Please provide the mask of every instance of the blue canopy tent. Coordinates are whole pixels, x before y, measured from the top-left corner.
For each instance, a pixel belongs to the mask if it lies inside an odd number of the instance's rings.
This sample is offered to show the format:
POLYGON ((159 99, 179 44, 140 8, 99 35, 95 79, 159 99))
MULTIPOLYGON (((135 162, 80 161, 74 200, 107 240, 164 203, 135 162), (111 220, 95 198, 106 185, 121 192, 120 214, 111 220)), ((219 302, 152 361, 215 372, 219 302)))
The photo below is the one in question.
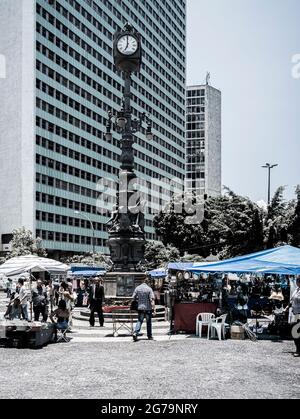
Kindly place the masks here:
POLYGON ((207 264, 195 264, 186 270, 196 273, 208 272, 215 273, 250 273, 296 275, 300 275, 300 249, 290 246, 285 246, 277 248, 263 251, 247 255, 207 264))
POLYGON ((148 271, 147 274, 153 278, 164 277, 169 274, 168 273, 169 270, 184 271, 193 266, 193 263, 175 262, 171 262, 173 263, 169 263, 166 268, 154 269, 156 270, 148 271))
POLYGON ((103 275, 107 272, 106 271, 104 268, 100 267, 88 267, 84 266, 86 267, 73 267, 71 268, 71 272, 72 276, 91 277, 96 276, 103 275))
POLYGON ((153 278, 165 277, 167 275, 167 271, 166 270, 162 268, 163 269, 157 269, 150 271, 147 272, 147 275, 151 276, 153 278))

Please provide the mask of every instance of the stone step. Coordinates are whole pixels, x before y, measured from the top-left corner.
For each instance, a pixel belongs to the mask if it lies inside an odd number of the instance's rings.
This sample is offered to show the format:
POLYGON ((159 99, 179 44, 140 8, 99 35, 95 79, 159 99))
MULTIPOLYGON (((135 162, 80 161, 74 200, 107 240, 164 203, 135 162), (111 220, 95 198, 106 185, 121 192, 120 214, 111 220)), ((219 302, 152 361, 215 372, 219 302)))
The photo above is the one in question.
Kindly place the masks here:
MULTIPOLYGON (((94 328, 90 328, 89 325, 83 323, 76 320, 76 321, 73 322, 72 330, 80 332, 80 331, 84 330, 101 332, 109 330, 109 331, 113 329, 113 324, 111 323, 104 323, 104 327, 102 328, 101 329, 98 322, 96 322, 94 328)), ((169 330, 170 326, 171 325, 167 322, 158 322, 156 323, 152 323, 152 329, 155 330, 169 330)), ((142 330, 146 330, 146 324, 144 321, 142 328, 142 330)), ((129 323, 125 323, 129 325, 131 324, 129 323)))
MULTIPOLYGON (((72 315, 73 319, 79 320, 82 321, 86 321, 89 319, 90 315, 90 311, 89 309, 85 309, 75 308, 73 311, 72 315)), ((152 318, 153 323, 165 321, 166 317, 166 313, 165 308, 164 306, 156 306, 156 316, 152 318)), ((124 313, 119 313, 117 314, 118 318, 123 320, 126 322, 130 322, 131 317, 127 316, 129 315, 129 310, 124 309, 124 313)), ((104 315, 105 322, 110 323, 114 322, 113 321, 113 314, 111 313, 103 313, 104 315)), ((134 322, 136 322, 138 318, 138 313, 136 312, 131 312, 131 315, 134 322)), ((97 314, 95 314, 96 319, 97 318, 97 314)))

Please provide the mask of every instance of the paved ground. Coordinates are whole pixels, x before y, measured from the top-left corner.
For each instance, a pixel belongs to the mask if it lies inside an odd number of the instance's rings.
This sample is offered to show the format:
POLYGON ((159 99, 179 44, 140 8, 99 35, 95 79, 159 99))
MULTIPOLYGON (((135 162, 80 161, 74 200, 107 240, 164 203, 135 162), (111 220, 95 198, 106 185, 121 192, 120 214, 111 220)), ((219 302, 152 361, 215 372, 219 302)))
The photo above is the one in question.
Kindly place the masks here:
POLYGON ((282 342, 260 341, 256 343, 230 340, 219 342, 182 335, 169 338, 166 334, 167 324, 157 325, 154 331, 155 341, 146 341, 143 336, 138 343, 132 342, 130 337, 106 337, 112 332, 108 324, 105 329, 96 328, 91 330, 85 322, 79 322, 75 325, 72 342, 52 344, 39 350, 0 348, 0 398, 126 398, 130 399, 143 398, 186 398, 289 398, 300 399, 300 359, 291 357, 294 347, 293 342, 282 342))
POLYGON ((247 341, 207 341, 203 339, 192 338, 177 342, 171 338, 169 342, 147 341, 124 343, 62 343, 49 345, 41 350, 0 349, 0 398, 126 398, 130 399, 143 398, 279 398, 300 399, 300 360, 292 357, 293 342, 275 343, 266 340, 255 343, 247 341))

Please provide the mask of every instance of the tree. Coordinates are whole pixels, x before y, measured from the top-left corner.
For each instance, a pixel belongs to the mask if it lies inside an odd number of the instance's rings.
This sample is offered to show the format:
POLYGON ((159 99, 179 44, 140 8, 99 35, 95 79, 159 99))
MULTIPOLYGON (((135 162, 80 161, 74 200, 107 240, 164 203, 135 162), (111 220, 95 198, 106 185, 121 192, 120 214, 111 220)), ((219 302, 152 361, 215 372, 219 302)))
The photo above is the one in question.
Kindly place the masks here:
POLYGON ((300 247, 300 185, 298 185, 296 189, 296 193, 297 199, 292 218, 290 224, 289 228, 289 232, 291 235, 291 243, 293 246, 300 247))
MULTIPOLYGON (((203 229, 201 224, 191 224, 187 222, 188 217, 191 215, 185 211, 187 202, 190 201, 190 194, 180 195, 173 197, 171 201, 166 208, 154 217, 153 224, 156 230, 156 232, 165 246, 170 245, 176 247, 182 255, 190 249, 191 245, 197 243, 198 245, 202 243, 203 229), (178 208, 182 209, 180 213, 176 212, 178 208)), ((195 201, 190 203, 195 204, 195 201)))
POLYGON ((12 247, 12 251, 8 254, 8 258, 19 256, 30 255, 30 254, 35 255, 42 257, 47 257, 46 251, 41 247, 42 239, 38 237, 34 239, 32 232, 23 227, 18 229, 13 230, 13 238, 11 243, 12 247))
POLYGON ((144 267, 147 270, 155 269, 160 267, 164 267, 167 263, 171 262, 175 262, 180 260, 180 252, 174 247, 170 245, 164 246, 163 242, 154 241, 150 241, 146 243, 145 250, 145 255, 146 263, 144 267))
POLYGON ((61 262, 69 265, 74 264, 80 264, 92 267, 94 265, 103 267, 106 271, 110 271, 112 268, 113 264, 110 257, 101 253, 89 253, 85 254, 75 255, 69 257, 63 258, 61 258, 61 262))
POLYGON ((263 235, 263 211, 254 203, 250 199, 238 195, 226 187, 226 195, 212 198, 210 198, 204 202, 204 218, 201 224, 188 225, 184 222, 188 214, 175 214, 174 207, 172 203, 168 212, 159 214, 155 219, 154 224, 157 232, 161 237, 164 244, 169 244, 176 245, 180 251, 187 251, 190 253, 196 253, 205 258, 212 254, 221 256, 222 258, 229 257, 261 250, 264 246, 263 235))
POLYGON ((279 187, 275 193, 271 202, 269 206, 265 219, 265 240, 267 248, 273 248, 280 245, 288 243, 289 217, 291 206, 286 203, 283 197, 284 187, 279 187))

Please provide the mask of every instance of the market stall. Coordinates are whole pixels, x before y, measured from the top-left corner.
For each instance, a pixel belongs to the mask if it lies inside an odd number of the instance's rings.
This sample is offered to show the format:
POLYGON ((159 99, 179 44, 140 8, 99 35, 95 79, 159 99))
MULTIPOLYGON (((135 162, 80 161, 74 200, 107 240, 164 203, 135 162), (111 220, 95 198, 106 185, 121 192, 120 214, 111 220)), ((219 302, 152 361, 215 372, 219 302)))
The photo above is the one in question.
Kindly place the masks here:
POLYGON ((175 332, 184 331, 190 333, 195 333, 196 329, 196 318, 199 313, 211 313, 216 314, 218 306, 218 304, 214 303, 192 303, 194 304, 188 303, 175 303, 174 308, 174 326, 173 331, 175 332))
POLYGON ((28 348, 40 348, 45 345, 53 341, 54 333, 54 324, 52 323, 29 322, 22 320, 14 319, 16 320, 6 320, 0 321, 0 344, 5 347, 28 348))
POLYGON ((227 311, 230 315, 232 320, 239 320, 245 323, 253 318, 252 325, 256 332, 263 333, 266 331, 271 334, 279 333, 282 337, 290 335, 289 318, 288 312, 286 309, 295 285, 296 276, 300 274, 300 249, 290 246, 284 246, 279 248, 271 249, 222 261, 206 264, 195 264, 187 270, 194 275, 202 275, 206 273, 222 276, 222 309, 227 311), (229 281, 229 273, 235 273, 239 276, 237 281, 229 281))
POLYGON ((61 276, 65 279, 69 267, 66 265, 55 260, 39 257, 35 255, 26 255, 12 258, 6 261, 4 264, 0 265, 0 275, 11 278, 17 278, 23 274, 28 274, 39 273, 39 276, 42 277, 47 273, 51 276, 57 277, 61 276))

